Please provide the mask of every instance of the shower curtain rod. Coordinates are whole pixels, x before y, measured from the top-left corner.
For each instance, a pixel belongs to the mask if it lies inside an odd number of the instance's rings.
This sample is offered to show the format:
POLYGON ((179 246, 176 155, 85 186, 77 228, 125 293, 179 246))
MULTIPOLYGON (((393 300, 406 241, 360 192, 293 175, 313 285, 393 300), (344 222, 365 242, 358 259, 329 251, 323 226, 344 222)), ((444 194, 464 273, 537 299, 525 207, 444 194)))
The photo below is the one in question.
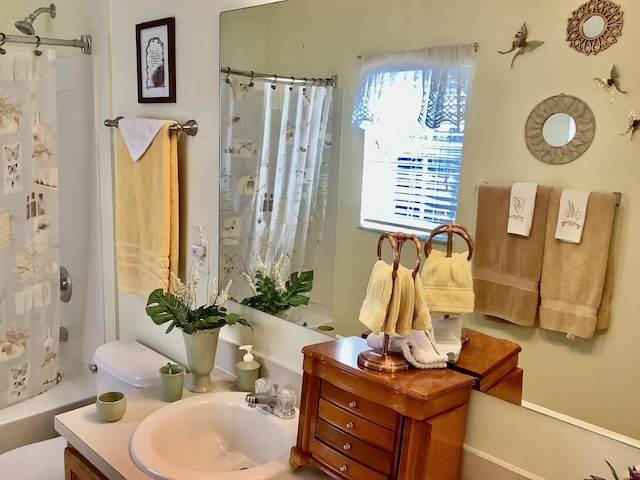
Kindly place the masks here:
POLYGON ((282 83, 290 85, 320 85, 336 87, 337 86, 338 76, 334 75, 329 78, 300 78, 281 76, 274 74, 257 73, 257 72, 233 69, 229 67, 221 67, 220 72, 228 75, 237 75, 259 79, 274 83, 282 83))
POLYGON ((91 35, 82 35, 80 39, 67 40, 50 38, 43 38, 36 35, 30 36, 7 35, 3 33, 0 33, 0 49, 6 42, 14 43, 33 44, 37 47, 41 45, 66 46, 80 48, 83 53, 89 55, 92 53, 91 35))

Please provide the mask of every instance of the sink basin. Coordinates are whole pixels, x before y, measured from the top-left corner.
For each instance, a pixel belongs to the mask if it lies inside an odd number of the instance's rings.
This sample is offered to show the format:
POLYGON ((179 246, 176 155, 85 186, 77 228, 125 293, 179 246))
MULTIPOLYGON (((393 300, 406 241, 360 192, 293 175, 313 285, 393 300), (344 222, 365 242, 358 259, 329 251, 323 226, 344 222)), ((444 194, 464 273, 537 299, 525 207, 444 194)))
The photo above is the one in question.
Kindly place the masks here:
POLYGON ((184 399, 160 408, 143 420, 135 430, 130 443, 130 453, 135 464, 145 473, 155 479, 170 480, 197 480, 201 479, 248 480, 278 479, 287 477, 292 470, 288 463, 290 449, 295 444, 298 421, 297 416, 293 419, 281 419, 259 407, 251 408, 245 404, 246 393, 238 392, 207 393, 184 399))

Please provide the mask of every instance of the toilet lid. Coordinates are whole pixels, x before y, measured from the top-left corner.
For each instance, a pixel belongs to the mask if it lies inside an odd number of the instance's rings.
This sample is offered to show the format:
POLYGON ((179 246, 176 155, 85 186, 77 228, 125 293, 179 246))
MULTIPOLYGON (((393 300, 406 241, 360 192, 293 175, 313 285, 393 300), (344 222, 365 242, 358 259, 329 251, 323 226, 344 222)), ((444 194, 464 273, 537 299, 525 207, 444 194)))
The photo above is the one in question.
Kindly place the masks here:
POLYGON ((128 384, 140 388, 144 388, 156 383, 159 378, 159 369, 167 364, 170 360, 157 352, 135 341, 118 340, 104 344, 97 348, 92 359, 99 369, 128 384))

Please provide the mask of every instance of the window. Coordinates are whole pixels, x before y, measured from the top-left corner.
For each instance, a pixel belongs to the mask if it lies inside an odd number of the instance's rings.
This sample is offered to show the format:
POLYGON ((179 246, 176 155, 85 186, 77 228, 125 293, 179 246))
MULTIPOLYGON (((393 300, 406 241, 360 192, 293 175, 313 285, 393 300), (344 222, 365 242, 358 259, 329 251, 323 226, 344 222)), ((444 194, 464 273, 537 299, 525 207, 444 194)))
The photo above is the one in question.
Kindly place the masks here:
MULTIPOLYGON (((426 236, 439 224, 455 221, 464 132, 464 116, 471 75, 471 63, 465 56, 455 55, 455 59, 444 66, 437 54, 442 49, 427 49, 408 53, 421 59, 425 53, 438 57, 436 63, 429 57, 424 67, 416 68, 417 60, 407 61, 407 53, 401 55, 404 62, 414 68, 401 68, 390 54, 391 61, 386 63, 378 58, 371 63, 377 64, 369 73, 364 62, 354 109, 353 125, 364 130, 364 150, 360 223, 361 227, 381 231, 401 231, 426 236)), ((456 50, 461 47, 442 47, 456 50)))

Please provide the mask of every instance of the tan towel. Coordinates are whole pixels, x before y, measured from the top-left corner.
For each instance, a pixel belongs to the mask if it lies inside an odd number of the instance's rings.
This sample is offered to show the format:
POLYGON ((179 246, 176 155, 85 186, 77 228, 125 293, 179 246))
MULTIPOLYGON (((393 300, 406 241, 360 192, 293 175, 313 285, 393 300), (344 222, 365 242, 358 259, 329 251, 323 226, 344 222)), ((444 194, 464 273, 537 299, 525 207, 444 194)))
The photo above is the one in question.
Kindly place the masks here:
POLYGON ((154 289, 159 288, 168 289, 170 272, 178 273, 179 238, 178 221, 178 179, 177 136, 169 131, 170 122, 167 122, 160 130, 149 147, 137 162, 133 161, 119 131, 117 135, 116 219, 116 265, 119 289, 145 297, 154 289))
POLYGON ((539 300, 539 285, 541 273, 548 203, 551 187, 538 186, 531 230, 529 237, 507 234, 507 225, 509 212, 510 186, 497 186, 479 185, 478 190, 475 235, 475 247, 472 259, 472 266, 475 297, 475 311, 520 325, 531 326, 536 323, 539 300))
POLYGON ((563 242, 555 238, 555 233, 561 194, 561 190, 554 189, 550 196, 540 291, 541 295, 540 316, 540 326, 547 329, 569 333, 584 338, 591 338, 597 328, 604 328, 608 327, 609 303, 611 287, 611 273, 607 278, 607 266, 612 263, 609 261, 616 199, 614 194, 592 192, 589 197, 587 212, 584 222, 582 238, 579 244, 563 242), (598 310, 602 310, 599 319, 598 310))

